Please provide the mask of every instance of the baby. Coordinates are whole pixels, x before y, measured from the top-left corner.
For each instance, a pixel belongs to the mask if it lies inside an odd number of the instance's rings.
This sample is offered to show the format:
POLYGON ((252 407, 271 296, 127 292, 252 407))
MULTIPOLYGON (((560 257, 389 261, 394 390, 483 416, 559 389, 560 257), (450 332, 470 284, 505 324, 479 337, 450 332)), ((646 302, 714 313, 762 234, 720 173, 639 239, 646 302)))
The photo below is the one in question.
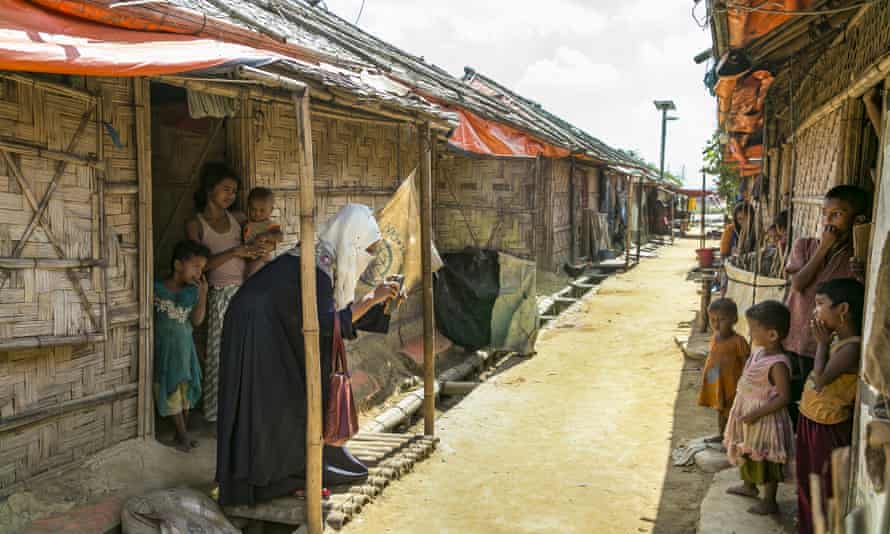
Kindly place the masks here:
POLYGON ((283 234, 279 224, 272 219, 271 215, 274 208, 275 198, 272 190, 262 187, 256 187, 251 190, 248 197, 248 219, 243 228, 243 243, 249 245, 259 245, 264 251, 263 256, 249 262, 245 276, 249 277, 256 273, 272 259, 272 255, 277 245, 283 241, 283 234))

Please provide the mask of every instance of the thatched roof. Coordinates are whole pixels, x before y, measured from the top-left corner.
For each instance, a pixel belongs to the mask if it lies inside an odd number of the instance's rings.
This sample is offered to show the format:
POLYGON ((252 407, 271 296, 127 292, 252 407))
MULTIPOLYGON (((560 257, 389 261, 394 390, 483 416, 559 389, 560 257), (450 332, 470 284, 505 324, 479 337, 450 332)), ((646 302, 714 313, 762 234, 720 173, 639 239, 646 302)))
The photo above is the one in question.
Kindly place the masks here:
MULTIPOLYGON (((607 164, 619 164, 634 167, 640 164, 558 118, 548 118, 541 114, 530 114, 483 92, 419 57, 398 48, 324 9, 311 6, 301 0, 169 0, 170 4, 204 13, 212 17, 288 42, 318 51, 330 59, 330 64, 315 65, 294 63, 302 73, 330 84, 346 85, 353 92, 369 89, 359 76, 360 72, 380 74, 405 86, 414 97, 420 95, 432 102, 468 110, 486 119, 516 127, 543 140, 576 152, 584 153, 607 164), (547 122, 560 121, 561 126, 554 127, 547 122)), ((411 94, 394 95, 390 93, 389 98, 410 99, 411 94)))
POLYGON ((599 160, 610 163, 635 167, 642 164, 615 149, 565 120, 549 112, 538 103, 524 97, 470 67, 465 67, 464 82, 484 94, 497 100, 511 109, 512 113, 531 123, 538 124, 540 128, 545 130, 553 137, 562 140, 562 145, 576 147, 590 156, 599 160))

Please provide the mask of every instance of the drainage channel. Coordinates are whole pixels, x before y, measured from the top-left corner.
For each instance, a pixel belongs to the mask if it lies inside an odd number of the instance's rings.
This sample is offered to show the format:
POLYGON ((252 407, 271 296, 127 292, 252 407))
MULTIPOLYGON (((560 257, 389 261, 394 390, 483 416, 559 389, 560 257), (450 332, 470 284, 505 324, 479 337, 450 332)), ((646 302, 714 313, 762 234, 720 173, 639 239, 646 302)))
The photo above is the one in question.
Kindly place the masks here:
POLYGON ((590 293, 597 291, 599 286, 609 275, 599 271, 593 271, 570 282, 566 287, 550 296, 540 299, 538 305, 539 319, 538 325, 541 329, 546 326, 574 304, 590 293))

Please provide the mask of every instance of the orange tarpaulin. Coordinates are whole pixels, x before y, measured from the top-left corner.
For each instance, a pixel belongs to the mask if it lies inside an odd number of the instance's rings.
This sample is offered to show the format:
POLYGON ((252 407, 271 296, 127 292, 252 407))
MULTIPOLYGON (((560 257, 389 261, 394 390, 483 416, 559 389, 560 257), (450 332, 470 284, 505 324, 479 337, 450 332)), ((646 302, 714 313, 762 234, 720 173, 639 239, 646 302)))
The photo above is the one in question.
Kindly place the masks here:
POLYGON ((766 34, 791 19, 793 15, 778 13, 782 11, 789 12, 804 10, 812 6, 812 0, 736 0, 732 3, 728 2, 727 13, 730 47, 735 48, 743 48, 752 41, 766 34), (740 7, 733 8, 733 4, 740 7))
POLYGON ((483 155, 535 157, 539 155, 552 158, 560 158, 567 157, 571 154, 569 150, 557 147, 537 139, 519 130, 509 126, 486 120, 468 111, 461 109, 451 109, 459 115, 459 125, 453 132, 449 139, 450 144, 464 151, 483 155))
POLYGON ((732 138, 727 146, 728 157, 744 165, 748 165, 751 159, 760 160, 763 156, 763 145, 761 144, 750 146, 743 149, 736 143, 732 142, 736 139, 732 138))
POLYGON ((97 76, 145 76, 178 73, 208 68, 231 62, 257 61, 277 58, 274 54, 239 45, 182 35, 126 30, 63 15, 43 9, 24 0, 0 0, 0 70, 24 71, 97 76))

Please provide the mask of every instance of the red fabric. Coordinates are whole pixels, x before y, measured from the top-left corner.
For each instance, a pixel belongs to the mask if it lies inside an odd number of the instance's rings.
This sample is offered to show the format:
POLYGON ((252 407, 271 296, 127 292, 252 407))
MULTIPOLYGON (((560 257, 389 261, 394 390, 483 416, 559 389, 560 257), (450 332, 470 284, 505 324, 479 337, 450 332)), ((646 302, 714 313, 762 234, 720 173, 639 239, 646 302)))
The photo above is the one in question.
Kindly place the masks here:
POLYGON ((104 25, 55 13, 34 5, 24 0, 0 0, 0 70, 22 71, 99 76, 146 76, 177 73, 203 69, 234 61, 275 58, 274 54, 239 45, 181 35, 128 30, 104 25))
POLYGON ((821 506, 826 509, 827 501, 832 495, 831 453, 835 449, 851 445, 852 439, 852 420, 832 425, 825 425, 817 423, 800 414, 798 420, 796 443, 796 474, 798 489, 799 534, 813 534, 811 491, 809 479, 811 472, 819 475, 821 479, 823 501, 821 506))
POLYGON ((449 138, 449 143, 462 150, 483 155, 535 157, 539 155, 552 158, 562 158, 570 156, 570 151, 539 140, 515 128, 484 119, 468 111, 461 109, 451 109, 459 115, 459 125, 449 138))

